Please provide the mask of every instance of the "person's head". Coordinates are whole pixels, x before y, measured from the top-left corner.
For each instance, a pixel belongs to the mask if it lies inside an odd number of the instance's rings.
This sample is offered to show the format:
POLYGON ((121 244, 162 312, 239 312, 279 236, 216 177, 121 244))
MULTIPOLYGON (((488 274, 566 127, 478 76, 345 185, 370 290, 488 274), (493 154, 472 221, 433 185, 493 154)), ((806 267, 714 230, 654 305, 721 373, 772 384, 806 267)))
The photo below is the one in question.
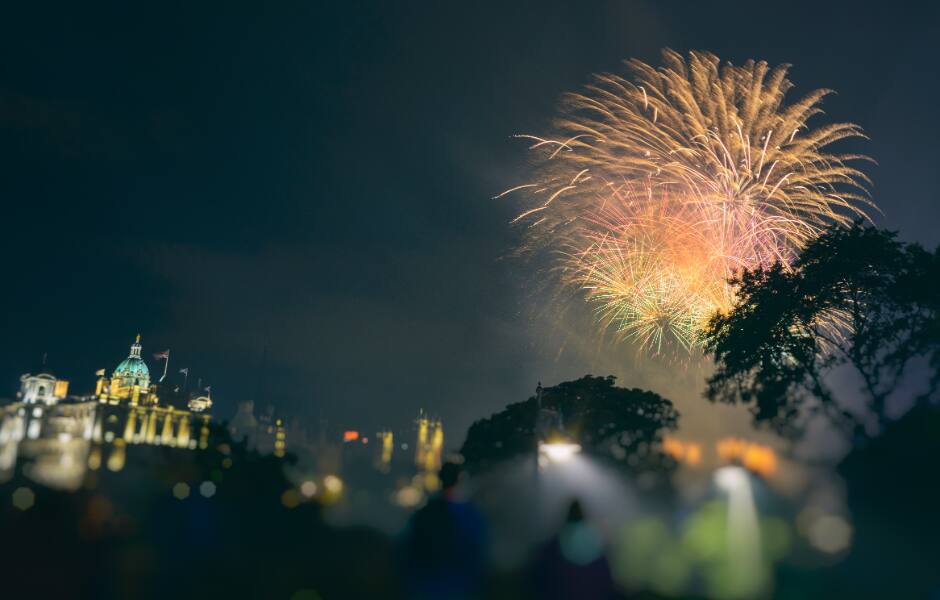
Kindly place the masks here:
POLYGON ((566 520, 569 523, 577 523, 583 521, 585 517, 583 508, 579 500, 575 499, 570 503, 566 520))
POLYGON ((462 467, 455 462, 448 461, 443 464, 440 470, 439 475, 442 490, 445 491, 452 490, 460 481, 462 473, 462 467))

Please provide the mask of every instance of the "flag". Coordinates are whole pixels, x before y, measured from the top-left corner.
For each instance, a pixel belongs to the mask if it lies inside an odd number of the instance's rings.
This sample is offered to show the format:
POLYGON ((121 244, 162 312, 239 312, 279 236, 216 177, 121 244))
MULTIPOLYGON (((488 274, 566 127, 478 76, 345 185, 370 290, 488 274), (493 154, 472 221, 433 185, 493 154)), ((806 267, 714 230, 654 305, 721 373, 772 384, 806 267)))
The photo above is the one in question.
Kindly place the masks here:
POLYGON ((168 359, 170 351, 169 349, 162 352, 157 353, 153 354, 154 359, 159 360, 164 359, 168 359))
POLYGON ((95 375, 98 377, 104 377, 106 373, 106 371, 105 369, 101 369, 97 371, 96 371, 95 375))
POLYGON ((189 372, 189 368, 183 368, 179 370, 179 373, 181 373, 187 376, 188 376, 189 372))

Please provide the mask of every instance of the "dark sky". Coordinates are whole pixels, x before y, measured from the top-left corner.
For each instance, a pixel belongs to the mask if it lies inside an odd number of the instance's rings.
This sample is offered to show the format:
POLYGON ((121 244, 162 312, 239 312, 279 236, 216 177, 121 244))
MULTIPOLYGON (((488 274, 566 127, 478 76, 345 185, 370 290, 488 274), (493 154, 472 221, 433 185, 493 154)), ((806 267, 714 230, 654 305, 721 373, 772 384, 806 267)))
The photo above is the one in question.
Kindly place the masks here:
MULTIPOLYGON (((212 385, 222 418, 232 413, 236 401, 256 397, 264 347, 268 349, 265 398, 289 414, 327 418, 345 427, 401 426, 422 406, 442 415, 455 443, 470 422, 528 394, 539 377, 549 383, 587 372, 618 371, 630 385, 630 354, 591 351, 546 331, 527 265, 505 259, 520 233, 507 225, 514 205, 490 197, 525 178, 526 152, 510 135, 547 131, 559 94, 582 85, 593 71, 618 70, 626 57, 657 61, 660 48, 706 49, 739 64, 750 57, 793 64, 794 95, 821 86, 839 91, 824 104, 829 118, 860 123, 873 139, 856 147, 880 162, 870 169, 884 224, 932 247, 939 242, 938 11, 915 3, 747 2, 399 2, 306 2, 273 2, 45 3, 7 3, 0 15, 0 199, 2 203, 0 397, 14 394, 18 378, 44 351, 77 392, 91 387, 96 368, 114 368, 139 330, 148 354, 171 347, 174 369, 187 366, 212 385)), ((590 334, 579 322, 561 327, 590 334)))

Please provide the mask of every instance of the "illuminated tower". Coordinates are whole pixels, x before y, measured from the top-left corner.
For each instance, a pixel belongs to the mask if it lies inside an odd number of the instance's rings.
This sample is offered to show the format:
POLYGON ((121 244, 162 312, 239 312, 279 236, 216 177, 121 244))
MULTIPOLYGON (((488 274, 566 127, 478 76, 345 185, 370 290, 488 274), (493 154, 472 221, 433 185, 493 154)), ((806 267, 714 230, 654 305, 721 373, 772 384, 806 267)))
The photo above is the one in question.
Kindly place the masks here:
POLYGON ((429 422, 422 410, 417 420, 417 435, 415 451, 415 462, 418 467, 423 467, 426 461, 425 457, 427 452, 428 430, 429 422))
POLYGON ((430 420, 422 411, 417 421, 417 434, 415 458, 415 462, 418 468, 429 473, 435 473, 440 469, 443 444, 443 428, 440 420, 430 420))
POLYGON ((442 424, 440 420, 435 420, 430 423, 430 432, 427 451, 425 457, 425 463, 424 467, 426 471, 435 473, 440 470, 442 463, 442 454, 444 437, 442 424))
POLYGON ((376 437, 378 442, 377 446, 379 449, 376 459, 376 468, 385 473, 389 472, 394 450, 394 433, 388 430, 377 432, 376 437))
POLYGON ((278 418, 275 423, 275 433, 274 452, 274 456, 280 458, 285 456, 286 450, 286 431, 282 419, 278 418))

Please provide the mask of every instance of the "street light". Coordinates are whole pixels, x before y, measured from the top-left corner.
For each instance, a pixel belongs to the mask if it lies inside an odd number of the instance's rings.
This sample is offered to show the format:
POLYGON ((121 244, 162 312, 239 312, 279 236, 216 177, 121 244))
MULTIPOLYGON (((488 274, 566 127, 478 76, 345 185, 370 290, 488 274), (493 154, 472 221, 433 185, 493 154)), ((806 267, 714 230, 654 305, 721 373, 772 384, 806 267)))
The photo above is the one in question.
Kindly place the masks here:
POLYGON ((722 467, 715 471, 714 476, 714 480, 718 487, 731 494, 739 494, 746 489, 749 493, 749 481, 747 473, 743 468, 734 465, 722 467))
POLYGON ((581 446, 576 443, 565 441, 554 441, 539 444, 539 452, 549 460, 554 463, 562 463, 566 462, 581 451, 581 446))
POLYGON ((581 446, 566 434, 561 411, 543 407, 542 400, 543 389, 540 381, 536 389, 536 421, 534 425, 538 462, 543 462, 542 457, 553 463, 565 463, 581 451, 581 446))

